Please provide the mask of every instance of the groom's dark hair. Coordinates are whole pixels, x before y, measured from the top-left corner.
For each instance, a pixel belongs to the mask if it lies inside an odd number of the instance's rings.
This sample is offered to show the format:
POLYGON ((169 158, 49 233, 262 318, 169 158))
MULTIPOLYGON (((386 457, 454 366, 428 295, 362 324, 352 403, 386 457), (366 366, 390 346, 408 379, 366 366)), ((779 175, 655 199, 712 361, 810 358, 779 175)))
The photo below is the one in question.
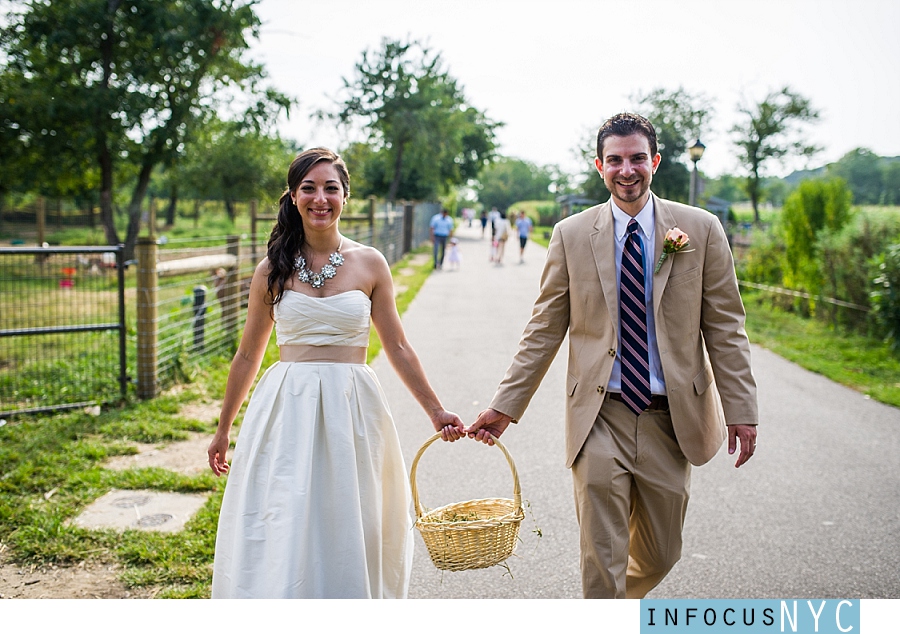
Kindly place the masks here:
POLYGON ((641 134, 646 137, 649 143, 651 157, 658 153, 658 144, 656 132, 650 121, 639 115, 631 113, 619 113, 608 119, 599 129, 597 139, 597 157, 603 162, 603 147, 605 139, 610 136, 629 136, 636 133, 641 134))

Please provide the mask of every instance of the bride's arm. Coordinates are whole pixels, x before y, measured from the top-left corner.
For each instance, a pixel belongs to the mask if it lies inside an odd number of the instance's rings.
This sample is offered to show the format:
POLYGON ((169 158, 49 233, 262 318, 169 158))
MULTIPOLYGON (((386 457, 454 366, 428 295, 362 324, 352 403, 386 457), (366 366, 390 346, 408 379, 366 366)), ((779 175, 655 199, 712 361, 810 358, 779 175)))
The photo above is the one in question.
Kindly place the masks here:
POLYGON ((214 474, 218 476, 227 473, 228 469, 226 458, 232 424, 248 394, 261 365, 274 323, 272 316, 272 308, 267 301, 268 293, 268 260, 264 259, 256 268, 251 282, 247 318, 240 344, 231 365, 227 381, 225 394, 216 433, 208 449, 209 464, 214 474))
POLYGON ((392 278, 388 264, 380 253, 376 251, 368 253, 370 260, 368 264, 375 277, 371 298, 372 304, 372 321, 388 359, 395 371, 417 401, 427 413, 436 431, 441 432, 443 440, 452 441, 465 437, 464 431, 465 427, 460 418, 454 413, 445 410, 429 382, 417 354, 407 339, 396 306, 392 278))

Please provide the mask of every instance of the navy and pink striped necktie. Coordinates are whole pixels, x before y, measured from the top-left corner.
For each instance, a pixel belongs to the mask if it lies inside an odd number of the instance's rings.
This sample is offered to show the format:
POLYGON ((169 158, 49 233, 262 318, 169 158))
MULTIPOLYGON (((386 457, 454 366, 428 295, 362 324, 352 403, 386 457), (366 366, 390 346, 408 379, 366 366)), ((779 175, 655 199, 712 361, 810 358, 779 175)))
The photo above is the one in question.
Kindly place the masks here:
POLYGON ((621 390, 624 403, 636 414, 643 412, 651 401, 649 358, 643 249, 638 224, 633 218, 629 223, 621 263, 620 287, 621 363, 621 390))

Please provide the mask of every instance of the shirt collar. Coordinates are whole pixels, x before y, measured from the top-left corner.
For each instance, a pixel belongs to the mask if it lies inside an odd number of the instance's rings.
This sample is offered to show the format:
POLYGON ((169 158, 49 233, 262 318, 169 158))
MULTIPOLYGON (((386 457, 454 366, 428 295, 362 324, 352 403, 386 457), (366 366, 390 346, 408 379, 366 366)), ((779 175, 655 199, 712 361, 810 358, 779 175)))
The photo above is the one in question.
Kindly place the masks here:
MULTIPOLYGON (((638 214, 634 218, 638 222, 645 237, 650 237, 654 224, 654 213, 653 196, 651 195, 645 205, 638 214)), ((617 241, 623 240, 629 223, 632 217, 618 207, 613 198, 610 198, 611 207, 614 219, 614 229, 617 241)))

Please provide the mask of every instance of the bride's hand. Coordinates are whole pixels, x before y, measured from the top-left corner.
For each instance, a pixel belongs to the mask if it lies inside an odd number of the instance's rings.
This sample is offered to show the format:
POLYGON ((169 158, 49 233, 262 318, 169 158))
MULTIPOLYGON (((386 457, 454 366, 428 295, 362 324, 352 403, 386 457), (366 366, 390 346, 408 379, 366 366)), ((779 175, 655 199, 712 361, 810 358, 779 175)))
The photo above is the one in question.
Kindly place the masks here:
POLYGON ((227 434, 224 435, 216 434, 213 439, 208 448, 208 458, 210 467, 216 476, 226 475, 229 470, 229 466, 226 460, 227 451, 229 447, 229 438, 227 434))
POLYGON ((442 410, 431 417, 431 421, 436 431, 441 433, 442 440, 452 442, 465 437, 465 426, 457 414, 444 410, 442 410))

